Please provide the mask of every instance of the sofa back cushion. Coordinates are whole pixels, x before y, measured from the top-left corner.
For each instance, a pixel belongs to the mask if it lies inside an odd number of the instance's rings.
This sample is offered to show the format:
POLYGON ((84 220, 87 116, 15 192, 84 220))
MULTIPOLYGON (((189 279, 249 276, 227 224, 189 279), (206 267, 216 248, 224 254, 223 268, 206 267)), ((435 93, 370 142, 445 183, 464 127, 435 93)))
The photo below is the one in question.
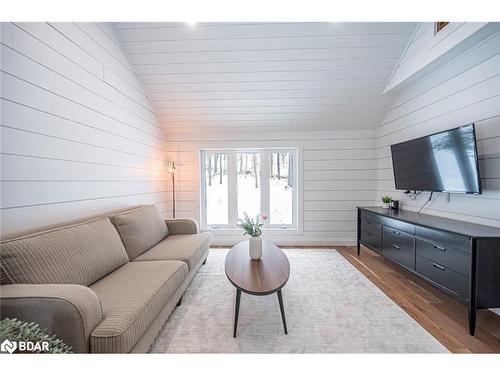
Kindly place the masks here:
POLYGON ((122 240, 130 260, 132 260, 158 243, 168 236, 168 228, 164 220, 161 216, 156 206, 145 206, 126 212, 112 216, 111 220, 115 226, 122 240))
POLYGON ((77 284, 87 286, 128 262, 127 254, 118 234, 108 218, 102 218, 95 220, 50 230, 2 242, 0 256, 1 283, 54 284, 77 284))

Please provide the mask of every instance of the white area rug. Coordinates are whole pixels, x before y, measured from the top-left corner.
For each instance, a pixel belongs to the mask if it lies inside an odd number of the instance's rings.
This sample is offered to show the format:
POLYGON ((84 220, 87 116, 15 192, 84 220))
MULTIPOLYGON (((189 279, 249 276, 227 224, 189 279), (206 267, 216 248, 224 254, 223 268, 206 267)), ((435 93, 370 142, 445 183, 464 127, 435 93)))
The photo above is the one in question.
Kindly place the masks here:
POLYGON ((337 252, 333 250, 285 250, 291 265, 290 279, 283 289, 283 294, 289 335, 284 335, 277 295, 253 296, 242 293, 237 338, 232 338, 235 297, 236 291, 227 279, 224 270, 224 260, 228 250, 212 249, 206 265, 201 267, 185 294, 181 306, 175 310, 163 328, 150 351, 154 353, 447 353, 446 348, 416 322, 337 252))

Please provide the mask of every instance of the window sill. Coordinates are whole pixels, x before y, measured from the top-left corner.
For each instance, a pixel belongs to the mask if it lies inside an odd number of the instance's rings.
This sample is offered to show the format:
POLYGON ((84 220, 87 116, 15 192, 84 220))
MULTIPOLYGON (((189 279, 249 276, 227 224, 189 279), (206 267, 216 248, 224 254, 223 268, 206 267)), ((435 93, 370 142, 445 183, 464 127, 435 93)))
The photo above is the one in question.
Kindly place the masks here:
MULTIPOLYGON (((263 235, 270 234, 280 234, 284 233, 291 234, 302 234, 302 229, 297 227, 281 228, 275 227, 277 228, 263 228, 263 235)), ((241 233, 243 236, 243 231, 239 228, 235 228, 229 227, 225 228, 221 227, 217 228, 208 228, 206 227, 202 230, 211 232, 215 234, 222 234, 233 235, 241 233)))

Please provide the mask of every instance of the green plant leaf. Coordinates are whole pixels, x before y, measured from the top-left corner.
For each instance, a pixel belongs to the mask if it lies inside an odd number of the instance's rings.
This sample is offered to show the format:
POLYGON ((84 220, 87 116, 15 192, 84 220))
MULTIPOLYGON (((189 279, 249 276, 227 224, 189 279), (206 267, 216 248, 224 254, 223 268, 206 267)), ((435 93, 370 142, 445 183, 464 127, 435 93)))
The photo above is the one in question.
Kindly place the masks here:
POLYGON ((48 332, 40 328, 38 324, 34 322, 27 322, 14 319, 5 318, 0 321, 0 340, 2 341, 6 339, 13 341, 31 341, 36 342, 47 341, 49 344, 49 353, 72 353, 71 348, 60 339, 54 335, 49 334, 48 332))

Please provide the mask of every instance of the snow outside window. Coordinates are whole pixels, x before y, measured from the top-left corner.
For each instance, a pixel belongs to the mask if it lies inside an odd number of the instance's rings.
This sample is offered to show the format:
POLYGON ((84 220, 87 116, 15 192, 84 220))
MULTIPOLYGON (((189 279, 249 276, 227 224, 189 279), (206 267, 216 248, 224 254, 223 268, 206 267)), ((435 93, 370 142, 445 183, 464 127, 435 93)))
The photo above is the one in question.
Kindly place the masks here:
POLYGON ((297 228, 297 216, 296 161, 297 153, 296 149, 268 149, 264 150, 242 149, 240 150, 207 150, 201 152, 201 165, 202 219, 204 226, 215 228, 236 228, 237 221, 246 214, 253 217, 262 213, 267 213, 269 217, 264 224, 268 228, 297 228))

